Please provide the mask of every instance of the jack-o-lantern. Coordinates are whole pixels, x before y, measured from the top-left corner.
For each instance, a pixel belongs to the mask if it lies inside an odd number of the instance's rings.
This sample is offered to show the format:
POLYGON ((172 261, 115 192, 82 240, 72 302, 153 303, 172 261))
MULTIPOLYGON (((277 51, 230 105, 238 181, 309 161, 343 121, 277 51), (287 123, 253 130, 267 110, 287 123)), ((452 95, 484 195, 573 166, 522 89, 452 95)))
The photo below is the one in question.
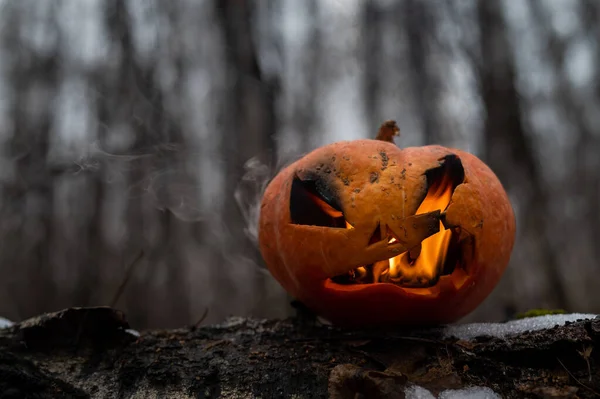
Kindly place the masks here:
POLYGON ((435 145, 400 149, 390 137, 397 131, 395 123, 390 121, 383 124, 377 139, 339 142, 319 148, 283 169, 269 184, 262 200, 259 227, 260 250, 271 273, 288 292, 318 314, 338 325, 429 324, 453 322, 475 309, 492 291, 506 268, 514 242, 515 218, 509 199, 497 177, 480 159, 466 152, 435 145))

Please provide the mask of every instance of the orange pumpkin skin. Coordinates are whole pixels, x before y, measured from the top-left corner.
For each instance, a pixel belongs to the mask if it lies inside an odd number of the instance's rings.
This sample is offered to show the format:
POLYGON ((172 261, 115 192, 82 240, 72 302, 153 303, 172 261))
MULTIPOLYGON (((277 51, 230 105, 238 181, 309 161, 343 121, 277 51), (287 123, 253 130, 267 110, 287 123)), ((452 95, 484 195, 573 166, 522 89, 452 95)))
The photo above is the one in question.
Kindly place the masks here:
POLYGON ((491 292, 501 277, 509 261, 515 238, 515 217, 509 199, 498 178, 481 160, 469 153, 436 145, 401 149, 392 143, 378 140, 356 140, 335 143, 317 149, 282 170, 268 185, 262 200, 259 224, 259 240, 261 253, 270 272, 288 292, 318 314, 336 324, 347 326, 369 326, 399 324, 434 324, 454 322, 474 310, 491 292), (432 288, 406 288, 390 283, 341 285, 330 279, 367 263, 387 259, 397 255, 398 248, 377 244, 368 246, 368 240, 379 224, 389 226, 394 231, 405 231, 408 246, 420 242, 415 233, 439 224, 440 219, 414 216, 428 189, 425 172, 440 166, 440 161, 451 155, 457 156, 464 171, 464 180, 455 189, 445 213, 445 225, 457 228, 462 256, 461 266, 450 275, 444 275, 432 288), (292 223, 290 203, 294 179, 315 178, 323 180, 335 199, 352 229, 305 225, 292 223))

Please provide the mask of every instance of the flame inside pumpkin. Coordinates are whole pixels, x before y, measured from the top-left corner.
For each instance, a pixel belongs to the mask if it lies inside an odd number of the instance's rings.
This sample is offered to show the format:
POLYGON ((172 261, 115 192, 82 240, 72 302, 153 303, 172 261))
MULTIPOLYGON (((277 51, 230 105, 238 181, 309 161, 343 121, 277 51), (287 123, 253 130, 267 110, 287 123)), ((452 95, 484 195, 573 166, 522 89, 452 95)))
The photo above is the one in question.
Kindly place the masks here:
MULTIPOLYGON (((333 282, 343 284, 391 283, 408 288, 423 288, 435 286, 441 276, 453 274, 460 261, 460 255, 456 252, 457 236, 454 229, 447 229, 441 221, 439 232, 423 240, 418 246, 392 258, 360 266, 343 275, 332 278, 333 282)), ((346 220, 340 206, 336 202, 328 187, 317 179, 303 179, 297 178, 293 181, 290 206, 292 223, 351 229, 356 228, 346 220)), ((453 193, 457 186, 464 182, 464 171, 460 159, 452 154, 440 159, 440 166, 425 172, 428 188, 425 196, 415 214, 425 214, 439 209, 443 213, 451 202, 453 193)), ((388 225, 380 224, 375 230, 368 245, 386 240, 391 244, 400 239, 388 225)))
MULTIPOLYGON (((349 275, 337 280, 343 283, 393 283, 404 287, 421 288, 434 286, 441 276, 453 273, 456 263, 456 259, 451 259, 450 250, 453 243, 453 230, 447 228, 440 221, 440 231, 426 239, 422 241, 420 245, 392 258, 356 268, 349 275)), ((424 214, 436 210, 445 211, 451 201, 454 190, 464 179, 464 171, 459 159, 455 157, 446 157, 440 167, 427 171, 428 189, 427 193, 415 214, 424 214)), ((388 242, 392 244, 397 240, 392 230, 385 226, 381 226, 378 235, 390 237, 388 242)), ((354 228, 347 221, 346 228, 354 228)))
MULTIPOLYGON (((374 282, 391 282, 408 286, 428 286, 442 274, 452 236, 452 231, 448 229, 440 221, 440 232, 422 241, 420 246, 388 260, 379 265, 380 273, 374 273, 374 282)), ((427 195, 417 210, 416 214, 422 214, 437 210, 445 210, 451 201, 454 185, 450 175, 445 174, 439 182, 428 191, 427 195)), ((396 238, 392 237, 388 243, 396 242, 396 238)))

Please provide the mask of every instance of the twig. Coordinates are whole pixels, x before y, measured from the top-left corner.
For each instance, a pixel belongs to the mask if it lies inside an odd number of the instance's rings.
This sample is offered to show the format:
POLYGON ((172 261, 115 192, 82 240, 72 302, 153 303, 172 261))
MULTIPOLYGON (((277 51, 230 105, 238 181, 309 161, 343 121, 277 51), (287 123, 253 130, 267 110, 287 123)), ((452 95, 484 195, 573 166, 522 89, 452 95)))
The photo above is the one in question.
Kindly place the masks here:
POLYGON ((119 300, 127 285, 132 275, 135 268, 141 259, 143 258, 144 254, 143 250, 141 250, 135 259, 132 261, 127 269, 123 279, 111 302, 110 301, 110 306, 114 308, 119 300))
POLYGON ((387 364, 383 361, 377 358, 375 355, 365 351, 355 348, 351 347, 347 347, 347 350, 361 355, 366 358, 377 364, 384 369, 385 369, 390 366, 387 364))
POLYGON ((200 324, 205 320, 208 314, 210 308, 206 307, 203 314, 202 315, 198 321, 191 327, 191 331, 194 331, 199 328, 200 324))
POLYGON ((405 336, 403 336, 389 335, 388 338, 401 340, 417 342, 433 344, 436 345, 447 346, 449 343, 442 340, 431 339, 419 337, 405 336))
POLYGON ((599 397, 600 397, 600 393, 596 392, 595 390, 588 386, 584 384, 575 377, 566 367, 561 360, 557 357, 557 360, 565 370, 578 384, 587 389, 595 395, 599 397))
POLYGON ((431 339, 419 337, 390 335, 386 335, 363 333, 358 332, 356 335, 340 334, 342 335, 333 334, 333 336, 325 337, 316 337, 294 338, 289 339, 290 342, 300 342, 323 341, 344 341, 351 340, 349 341, 362 340, 399 340, 404 341, 424 343, 441 346, 453 345, 451 344, 453 343, 440 340, 431 339))
POLYGON ((589 360, 594 347, 590 346, 584 346, 583 350, 578 352, 583 358, 586 361, 588 369, 589 378, 589 382, 592 382, 591 365, 589 360))

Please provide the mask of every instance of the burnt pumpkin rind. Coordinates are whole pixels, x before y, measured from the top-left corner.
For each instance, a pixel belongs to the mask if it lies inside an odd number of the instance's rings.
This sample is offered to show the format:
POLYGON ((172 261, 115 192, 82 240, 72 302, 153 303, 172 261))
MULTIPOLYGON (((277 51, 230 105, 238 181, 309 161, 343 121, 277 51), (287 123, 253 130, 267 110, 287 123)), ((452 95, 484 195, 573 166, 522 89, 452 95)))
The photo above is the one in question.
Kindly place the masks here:
POLYGON ((262 200, 259 227, 260 250, 270 272, 289 293, 320 315, 339 325, 428 324, 453 322, 471 312, 488 296, 500 279, 508 263, 514 242, 515 220, 513 210, 503 187, 493 172, 478 158, 464 151, 437 146, 429 146, 400 149, 392 143, 378 140, 357 140, 335 143, 319 148, 282 170, 269 184, 262 200), (391 258, 416 245, 439 230, 440 219, 454 231, 460 258, 460 267, 450 274, 442 276, 431 288, 406 288, 390 283, 352 284, 336 284, 334 277, 366 264, 391 258), (298 183, 310 182, 324 200, 340 210, 349 227, 294 223, 293 217, 292 193, 298 183), (451 159, 458 159, 462 180, 455 188, 448 207, 421 215, 414 215, 428 192, 427 173, 451 159), (391 245, 385 240, 373 242, 373 232, 384 225, 398 234, 399 240, 391 245))

